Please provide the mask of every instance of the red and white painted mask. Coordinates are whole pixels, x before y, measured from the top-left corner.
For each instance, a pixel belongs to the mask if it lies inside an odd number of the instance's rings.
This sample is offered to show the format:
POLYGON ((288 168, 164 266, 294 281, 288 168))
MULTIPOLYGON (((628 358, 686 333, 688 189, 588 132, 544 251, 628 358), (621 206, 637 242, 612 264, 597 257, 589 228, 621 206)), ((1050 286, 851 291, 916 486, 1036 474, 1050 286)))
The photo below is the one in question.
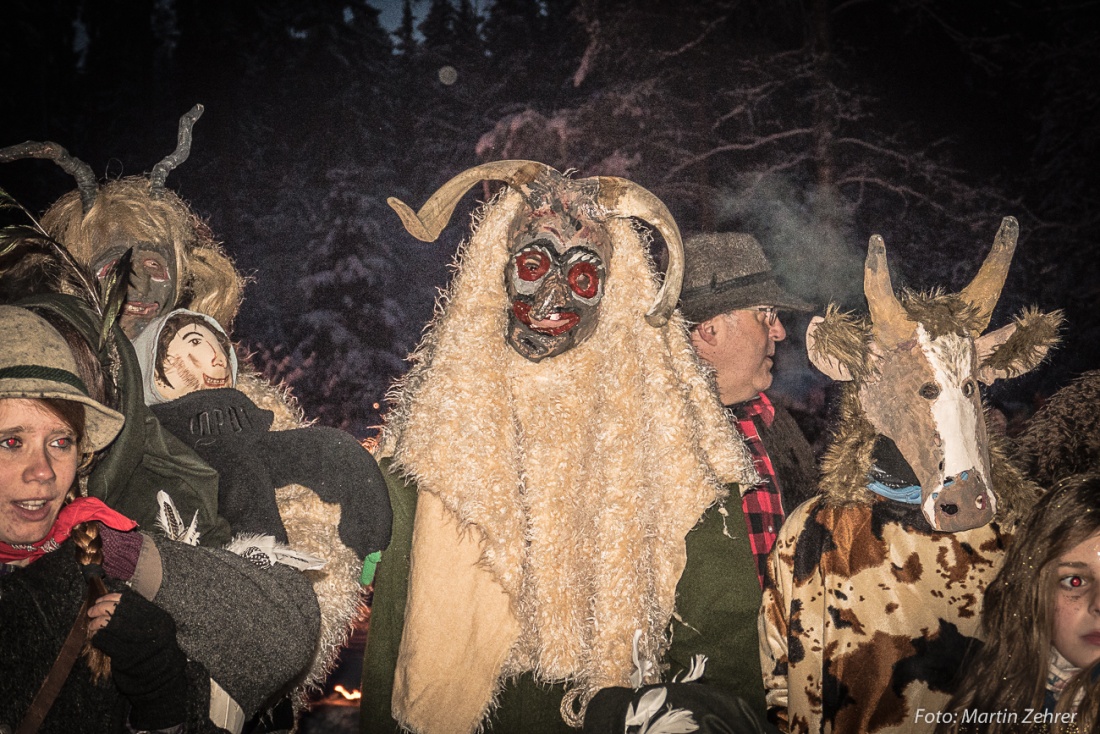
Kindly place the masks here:
POLYGON ((598 322, 600 302, 604 293, 611 250, 605 228, 592 226, 583 216, 576 216, 559 206, 556 211, 547 206, 539 210, 529 219, 521 219, 522 228, 511 240, 511 256, 506 266, 505 281, 510 306, 506 338, 511 346, 526 359, 536 362, 562 353, 585 341, 595 330, 598 322))

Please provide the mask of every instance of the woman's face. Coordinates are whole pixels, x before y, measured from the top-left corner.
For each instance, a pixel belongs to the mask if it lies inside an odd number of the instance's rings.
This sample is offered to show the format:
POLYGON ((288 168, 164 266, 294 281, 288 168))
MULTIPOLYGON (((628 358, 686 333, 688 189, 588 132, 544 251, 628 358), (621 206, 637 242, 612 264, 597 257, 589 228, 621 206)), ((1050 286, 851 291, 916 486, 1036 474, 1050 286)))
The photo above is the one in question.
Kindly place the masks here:
POLYGON ((1100 659, 1100 531, 1060 556, 1055 562, 1056 580, 1052 642, 1060 653, 1077 667, 1085 667, 1100 659))
POLYGON ((80 458, 75 432, 71 426, 39 401, 31 399, 9 398, 0 400, 0 541, 12 544, 28 544, 37 542, 48 534, 74 481, 80 458))

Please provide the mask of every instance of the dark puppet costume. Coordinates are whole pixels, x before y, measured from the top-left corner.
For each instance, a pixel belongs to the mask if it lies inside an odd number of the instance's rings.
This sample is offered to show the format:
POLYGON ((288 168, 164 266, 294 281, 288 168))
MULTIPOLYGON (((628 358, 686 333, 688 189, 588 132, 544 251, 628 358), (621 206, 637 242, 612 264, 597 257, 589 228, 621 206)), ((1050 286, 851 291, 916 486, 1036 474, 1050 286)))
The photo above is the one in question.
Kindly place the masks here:
POLYGON ((342 541, 362 558, 389 545, 391 518, 384 481, 372 456, 349 433, 318 425, 273 432, 274 412, 258 408, 246 394, 236 388, 237 360, 223 328, 211 317, 179 308, 150 323, 133 344, 143 371, 145 400, 163 427, 191 449, 219 474, 218 511, 229 523, 234 534, 246 533, 272 536, 280 543, 289 543, 276 500, 275 488, 296 484, 312 487, 321 501, 340 507, 338 531, 342 541), (188 389, 176 387, 181 396, 168 400, 158 380, 158 369, 166 359, 160 334, 178 317, 197 319, 227 344, 224 369, 227 387, 188 389))

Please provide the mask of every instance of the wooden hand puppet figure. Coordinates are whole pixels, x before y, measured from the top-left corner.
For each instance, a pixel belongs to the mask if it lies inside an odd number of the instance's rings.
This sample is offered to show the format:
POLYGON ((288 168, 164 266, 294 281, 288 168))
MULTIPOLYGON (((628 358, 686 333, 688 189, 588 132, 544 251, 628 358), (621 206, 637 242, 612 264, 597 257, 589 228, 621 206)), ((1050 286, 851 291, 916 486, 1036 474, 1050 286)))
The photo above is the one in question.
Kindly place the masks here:
POLYGON ((787 732, 907 732, 932 730, 934 719, 923 715, 940 711, 950 697, 952 682, 977 628, 984 589, 999 568, 1013 525, 1033 502, 1037 491, 1009 462, 997 439, 987 431, 978 384, 1020 375, 1036 367, 1056 340, 1061 315, 1026 310, 1008 326, 986 333, 1015 249, 1019 225, 1012 217, 1004 218, 992 249, 974 280, 960 293, 894 294, 882 237, 871 237, 863 276, 869 316, 855 317, 831 307, 824 318, 814 318, 807 333, 807 350, 814 366, 844 384, 838 428, 823 461, 822 495, 801 505, 787 520, 770 557, 770 577, 761 612, 761 655, 770 714, 787 732))

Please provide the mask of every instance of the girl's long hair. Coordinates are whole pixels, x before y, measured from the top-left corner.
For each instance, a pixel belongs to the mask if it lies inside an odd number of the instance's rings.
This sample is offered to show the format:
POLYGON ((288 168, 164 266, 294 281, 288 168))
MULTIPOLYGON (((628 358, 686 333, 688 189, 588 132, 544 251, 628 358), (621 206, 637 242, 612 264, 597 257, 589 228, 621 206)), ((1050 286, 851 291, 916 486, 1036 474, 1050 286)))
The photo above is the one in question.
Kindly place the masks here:
MULTIPOLYGON (((963 724, 965 711, 984 713, 1018 712, 1021 721, 1029 708, 1039 712, 1043 708, 1051 650, 1052 610, 1057 584, 1057 558, 1100 531, 1100 474, 1071 476, 1058 484, 1041 499, 1019 530, 1006 554, 1002 569, 985 592, 981 624, 986 643, 964 666, 964 677, 945 711, 953 715, 942 720, 956 722, 938 727, 939 732, 978 731, 993 733, 1022 731, 1019 723, 994 723, 967 726, 963 724)), ((1098 687, 1094 678, 1100 662, 1078 673, 1060 698, 1057 711, 1065 711, 1081 688, 1088 689, 1075 717, 1076 731, 1096 731, 1098 687)), ((1056 734, 1061 728, 1055 723, 1050 730, 1056 734)))

